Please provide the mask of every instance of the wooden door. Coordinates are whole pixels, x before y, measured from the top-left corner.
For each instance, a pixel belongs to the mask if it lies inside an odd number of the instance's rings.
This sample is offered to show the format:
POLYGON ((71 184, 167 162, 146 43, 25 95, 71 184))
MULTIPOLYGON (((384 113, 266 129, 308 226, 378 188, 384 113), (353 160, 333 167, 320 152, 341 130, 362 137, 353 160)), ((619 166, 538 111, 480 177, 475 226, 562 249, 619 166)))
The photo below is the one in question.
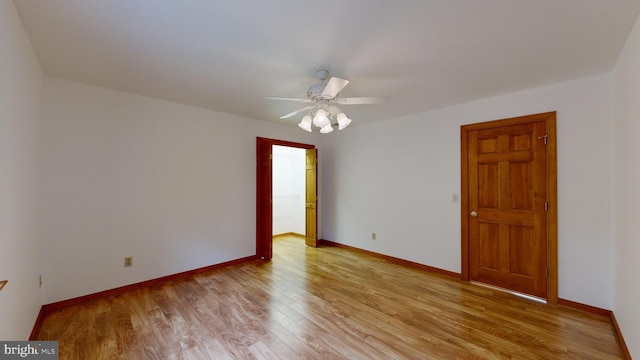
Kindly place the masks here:
POLYGON ((547 152, 550 139, 547 121, 549 114, 537 115, 463 127, 464 145, 463 162, 466 162, 466 178, 463 185, 465 202, 463 231, 466 229, 468 258, 467 275, 468 279, 543 298, 549 298, 548 273, 550 269, 549 229, 548 225, 549 193, 548 165, 556 162, 549 162, 547 152))
POLYGON ((256 254, 263 259, 268 260, 272 258, 272 243, 273 221, 272 198, 272 143, 269 139, 257 138, 257 193, 256 216, 256 254))
POLYGON ((317 247, 317 149, 306 149, 306 165, 305 169, 306 179, 306 203, 305 216, 306 220, 305 233, 305 242, 307 246, 317 247))
MULTIPOLYGON (((277 145, 305 149, 315 149, 314 145, 257 137, 256 146, 257 151, 256 162, 256 253, 258 257, 269 261, 273 257, 272 248, 273 244, 272 240, 273 236, 272 179, 272 146, 277 145)), ((313 234, 317 234, 317 222, 314 218, 313 234)), ((313 183, 315 192, 317 181, 314 179, 313 183)), ((313 239, 317 242, 317 235, 313 235, 313 239)), ((316 205, 314 205, 314 217, 316 205)))

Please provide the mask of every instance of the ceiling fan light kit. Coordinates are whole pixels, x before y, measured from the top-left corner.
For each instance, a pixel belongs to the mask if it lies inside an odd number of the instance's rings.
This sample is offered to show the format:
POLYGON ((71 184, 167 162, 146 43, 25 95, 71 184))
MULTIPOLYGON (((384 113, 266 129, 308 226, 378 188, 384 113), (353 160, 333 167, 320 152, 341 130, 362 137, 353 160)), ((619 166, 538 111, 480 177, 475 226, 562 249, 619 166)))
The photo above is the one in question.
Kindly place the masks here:
POLYGON ((285 119, 293 116, 303 111, 309 110, 308 114, 304 116, 298 126, 302 129, 308 132, 312 132, 312 125, 320 129, 320 133, 329 133, 333 131, 333 127, 337 125, 338 130, 342 130, 348 126, 352 120, 339 108, 333 104, 353 105, 362 104, 379 104, 387 101, 389 98, 380 97, 336 98, 349 82, 349 80, 333 77, 326 81, 330 73, 326 70, 318 70, 316 74, 321 83, 313 85, 307 90, 307 99, 288 98, 278 97, 267 97, 267 99, 292 101, 303 102, 311 102, 315 104, 304 107, 282 116, 280 118, 285 119))
POLYGON ((315 127, 320 128, 320 133, 329 133, 333 131, 333 126, 336 125, 332 120, 337 121, 338 129, 341 130, 347 127, 352 122, 337 106, 329 105, 327 101, 321 101, 312 107, 308 114, 304 116, 298 126, 304 130, 312 133, 312 123, 315 127))

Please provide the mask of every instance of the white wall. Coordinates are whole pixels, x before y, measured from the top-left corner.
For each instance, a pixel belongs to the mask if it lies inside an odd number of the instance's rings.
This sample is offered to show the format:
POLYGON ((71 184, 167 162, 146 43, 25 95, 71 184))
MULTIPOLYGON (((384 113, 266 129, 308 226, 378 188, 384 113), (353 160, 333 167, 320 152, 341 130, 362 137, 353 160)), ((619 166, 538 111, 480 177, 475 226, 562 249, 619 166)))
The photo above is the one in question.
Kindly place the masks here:
POLYGON ((304 149, 281 146, 273 146, 273 161, 272 165, 273 173, 272 177, 273 181, 272 187, 273 191, 273 235, 293 232, 299 234, 305 234, 305 193, 306 179, 305 175, 306 153, 304 149))
POLYGON ((40 269, 40 244, 37 238, 37 207, 38 123, 43 75, 12 1, 8 0, 0 0, 0 280, 10 281, 0 293, 0 340, 27 340, 41 306, 41 297, 38 280, 40 269))
POLYGON ((615 199, 614 207, 615 243, 614 272, 615 276, 614 299, 614 312, 633 358, 640 358, 640 260, 640 228, 638 220, 640 216, 640 167, 638 161, 640 157, 640 20, 639 17, 632 31, 613 71, 614 87, 614 177, 615 199))
POLYGON ((456 272, 461 272, 460 251, 460 203, 452 202, 453 194, 460 194, 460 125, 557 110, 559 226, 559 294, 561 298, 608 309, 613 306, 611 193, 612 113, 610 75, 602 75, 576 81, 514 93, 425 113, 360 126, 355 118, 351 128, 321 138, 320 166, 323 170, 323 232, 326 239, 456 272), (377 240, 371 240, 371 232, 377 232, 377 240))
POLYGON ((41 234, 47 250, 42 263, 45 269, 44 302, 49 303, 248 256, 255 255, 255 222, 256 136, 310 143, 313 137, 295 127, 275 124, 51 78, 46 78, 43 116, 42 159, 42 219, 41 234), (123 268, 124 256, 133 256, 133 268, 123 268))

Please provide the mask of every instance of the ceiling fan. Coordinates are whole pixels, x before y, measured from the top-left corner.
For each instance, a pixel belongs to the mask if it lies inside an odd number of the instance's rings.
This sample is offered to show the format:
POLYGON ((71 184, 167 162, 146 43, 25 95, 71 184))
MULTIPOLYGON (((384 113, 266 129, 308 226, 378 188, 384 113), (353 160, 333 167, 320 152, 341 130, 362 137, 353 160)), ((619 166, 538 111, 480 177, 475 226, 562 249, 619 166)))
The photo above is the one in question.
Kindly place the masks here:
POLYGON ((326 70, 315 71, 320 83, 311 86, 307 91, 307 99, 279 97, 266 97, 266 99, 291 101, 310 103, 314 104, 306 106, 284 115, 279 118, 284 119, 289 118, 301 112, 308 111, 298 126, 304 130, 310 132, 312 131, 311 124, 319 128, 321 133, 328 133, 333 131, 334 121, 336 121, 338 126, 338 131, 345 128, 352 122, 337 105, 380 104, 388 101, 389 97, 361 97, 339 98, 339 94, 349 82, 348 80, 336 77, 329 78, 329 72, 326 70))

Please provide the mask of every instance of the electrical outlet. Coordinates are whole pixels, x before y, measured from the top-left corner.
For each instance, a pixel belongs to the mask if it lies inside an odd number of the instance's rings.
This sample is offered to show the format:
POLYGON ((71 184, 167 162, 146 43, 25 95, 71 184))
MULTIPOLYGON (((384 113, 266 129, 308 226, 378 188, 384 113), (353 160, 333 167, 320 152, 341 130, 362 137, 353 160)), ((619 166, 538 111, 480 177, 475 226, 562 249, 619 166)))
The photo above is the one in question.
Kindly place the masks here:
POLYGON ((133 260, 131 256, 127 257, 125 257, 124 260, 124 267, 130 267, 132 266, 132 262, 133 260))
POLYGON ((377 236, 375 232, 374 231, 371 235, 371 239, 374 240, 376 240, 377 236))

